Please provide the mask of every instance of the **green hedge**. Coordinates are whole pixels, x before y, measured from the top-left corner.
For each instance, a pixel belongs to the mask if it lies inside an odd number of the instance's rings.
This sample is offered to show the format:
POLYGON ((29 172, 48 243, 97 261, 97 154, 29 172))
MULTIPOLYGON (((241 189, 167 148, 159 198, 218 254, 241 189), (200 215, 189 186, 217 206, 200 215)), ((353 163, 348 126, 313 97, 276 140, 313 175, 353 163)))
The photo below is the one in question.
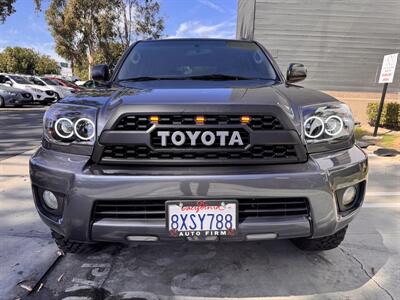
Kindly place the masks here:
MULTIPOLYGON (((390 129, 400 129, 400 103, 391 102, 384 104, 380 122, 380 127, 384 127, 390 129)), ((367 107, 368 121, 371 126, 375 126, 376 119, 379 106, 379 103, 369 103, 367 107)))

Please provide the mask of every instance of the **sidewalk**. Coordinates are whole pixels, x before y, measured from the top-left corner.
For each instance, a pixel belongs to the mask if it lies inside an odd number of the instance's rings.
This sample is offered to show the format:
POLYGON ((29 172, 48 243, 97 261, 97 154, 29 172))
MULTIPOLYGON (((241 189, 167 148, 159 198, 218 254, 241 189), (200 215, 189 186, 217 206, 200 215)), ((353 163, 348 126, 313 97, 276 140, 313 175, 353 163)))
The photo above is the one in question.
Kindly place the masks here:
POLYGON ((0 162, 0 264, 1 268, 0 273, 0 299, 9 299, 5 297, 14 288, 16 284, 22 280, 34 281, 37 280, 56 256, 57 248, 51 239, 48 228, 42 223, 38 216, 33 203, 30 187, 28 164, 29 158, 34 151, 29 151, 17 156, 1 161, 0 162))

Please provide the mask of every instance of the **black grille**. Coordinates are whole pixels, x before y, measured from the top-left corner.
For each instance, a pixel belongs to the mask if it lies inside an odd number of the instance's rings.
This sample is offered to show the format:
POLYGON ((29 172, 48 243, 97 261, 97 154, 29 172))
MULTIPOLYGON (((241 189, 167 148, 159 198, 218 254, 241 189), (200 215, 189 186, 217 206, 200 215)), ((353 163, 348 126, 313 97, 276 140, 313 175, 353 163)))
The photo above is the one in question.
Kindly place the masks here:
MULTIPOLYGON (((308 202, 306 198, 298 197, 294 198, 272 198, 238 199, 239 205, 239 223, 247 218, 268 217, 303 216, 309 216, 308 202)), ((104 218, 121 219, 165 219, 165 200, 127 200, 121 201, 105 200, 95 201, 94 214, 94 219, 96 220, 104 218)))
MULTIPOLYGON (((150 120, 150 115, 127 115, 118 120, 113 130, 129 130, 133 131, 140 130, 148 130, 153 124, 150 120)), ((248 125, 252 130, 282 130, 283 128, 282 124, 276 117, 269 115, 253 115, 248 125)), ((205 115, 205 125, 215 125, 219 126, 228 125, 241 125, 241 115, 205 115)), ((195 115, 159 115, 159 119, 158 124, 163 125, 196 125, 195 115)))
POLYGON ((297 158, 296 150, 293 145, 264 145, 254 146, 247 150, 231 151, 224 151, 222 150, 198 152, 172 151, 155 151, 146 146, 126 146, 121 145, 117 146, 109 146, 105 147, 102 158, 104 160, 110 159, 139 160, 137 159, 154 160, 166 159, 169 160, 184 160, 188 159, 192 160, 229 159, 241 160, 254 159, 286 159, 297 158))

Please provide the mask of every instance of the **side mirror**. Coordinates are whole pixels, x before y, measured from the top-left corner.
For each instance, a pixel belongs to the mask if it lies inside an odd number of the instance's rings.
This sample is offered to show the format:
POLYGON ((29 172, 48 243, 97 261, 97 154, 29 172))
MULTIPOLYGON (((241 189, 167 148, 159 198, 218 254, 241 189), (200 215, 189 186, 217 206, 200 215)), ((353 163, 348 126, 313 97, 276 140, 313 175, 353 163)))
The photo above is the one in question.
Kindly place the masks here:
POLYGON ((108 66, 104 64, 98 64, 100 65, 96 65, 92 68, 91 73, 92 79, 95 81, 108 81, 110 76, 108 66))
POLYGON ((5 84, 9 85, 11 88, 13 85, 14 84, 10 81, 6 81, 5 84))
POLYGON ((297 63, 291 63, 288 68, 287 70, 287 74, 286 78, 288 83, 292 83, 297 82, 304 80, 307 76, 307 70, 303 64, 297 63))

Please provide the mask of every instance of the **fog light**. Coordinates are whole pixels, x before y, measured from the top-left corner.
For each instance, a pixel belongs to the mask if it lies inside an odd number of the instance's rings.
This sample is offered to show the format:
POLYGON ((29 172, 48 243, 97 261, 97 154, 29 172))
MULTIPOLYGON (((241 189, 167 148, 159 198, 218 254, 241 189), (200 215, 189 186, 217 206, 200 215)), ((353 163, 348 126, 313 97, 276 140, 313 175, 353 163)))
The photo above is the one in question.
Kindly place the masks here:
POLYGON ((51 192, 47 190, 46 189, 43 193, 43 199, 47 207, 51 209, 56 210, 58 209, 58 204, 57 197, 51 192))
POLYGON ((346 188, 343 194, 342 199, 342 203, 345 207, 346 206, 350 204, 354 201, 356 194, 356 188, 353 186, 346 188))

